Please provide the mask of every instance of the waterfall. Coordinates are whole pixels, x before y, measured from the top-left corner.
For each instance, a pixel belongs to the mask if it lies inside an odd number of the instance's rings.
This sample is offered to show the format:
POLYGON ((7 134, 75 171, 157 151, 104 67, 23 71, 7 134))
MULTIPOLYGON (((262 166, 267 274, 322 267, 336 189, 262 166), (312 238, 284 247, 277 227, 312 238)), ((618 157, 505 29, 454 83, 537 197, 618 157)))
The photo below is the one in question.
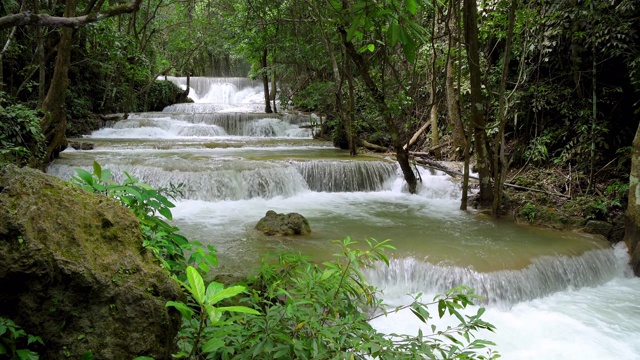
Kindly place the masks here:
POLYGON ((336 161, 324 161, 302 162, 293 162, 293 163, 307 183, 310 189, 314 191, 337 192, 372 191, 378 191, 383 190, 388 183, 396 178, 396 165, 391 163, 376 161, 360 161, 356 162, 336 161))
POLYGON ((532 259, 530 265, 522 269, 514 270, 505 270, 486 273, 478 272, 472 269, 432 264, 428 262, 428 258, 423 261, 412 258, 392 259, 388 267, 384 264, 379 264, 374 268, 367 271, 368 278, 378 287, 392 293, 416 293, 422 291, 444 293, 449 289, 462 285, 470 286, 483 298, 482 302, 492 304, 511 306, 520 302, 543 297, 553 293, 569 289, 578 289, 583 287, 600 285, 618 276, 624 276, 628 268, 628 258, 624 248, 592 249, 576 256, 544 256, 532 259))
MULTIPOLYGON (((112 162, 103 162, 101 167, 112 170, 115 180, 120 181, 124 180, 124 171, 155 187, 167 187, 171 184, 186 184, 184 199, 211 201, 238 200, 256 198, 272 198, 277 196, 290 197, 306 191, 345 192, 382 190, 387 183, 396 177, 396 166, 387 162, 377 161, 362 161, 350 162, 342 161, 320 162, 286 161, 256 162, 240 162, 229 159, 215 163, 199 162, 185 162, 179 159, 160 158, 143 165, 133 164, 127 160, 124 164, 112 162)), ((59 162, 49 167, 49 173, 62 178, 70 178, 75 174, 74 167, 59 162)), ((87 164, 82 167, 91 172, 91 167, 87 164)))

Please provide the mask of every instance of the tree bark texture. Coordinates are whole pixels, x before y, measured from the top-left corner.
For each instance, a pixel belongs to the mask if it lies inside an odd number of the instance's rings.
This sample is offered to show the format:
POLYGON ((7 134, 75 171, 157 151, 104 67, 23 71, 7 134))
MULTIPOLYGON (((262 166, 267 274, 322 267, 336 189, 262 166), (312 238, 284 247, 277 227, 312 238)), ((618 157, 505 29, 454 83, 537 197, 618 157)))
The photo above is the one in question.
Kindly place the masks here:
POLYGON ((447 23, 448 33, 448 44, 446 62, 445 89, 446 101, 448 120, 451 126, 452 134, 453 159, 458 160, 463 158, 466 145, 466 138, 464 126, 461 116, 459 93, 459 88, 456 88, 454 80, 455 75, 454 66, 456 57, 454 57, 454 49, 459 43, 459 25, 457 20, 459 12, 459 3, 451 1, 449 7, 447 23))
POLYGON ((269 85, 269 78, 267 70, 267 49, 265 46, 263 49, 263 54, 261 60, 261 64, 263 72, 263 83, 265 103, 265 113, 271 113, 273 112, 271 108, 270 102, 269 85))
POLYGON ((628 196, 628 207, 625 216, 625 231, 624 240, 627 245, 630 256, 630 263, 636 275, 640 277, 640 127, 639 125, 632 146, 632 162, 630 176, 630 184, 628 196))
MULTIPOLYGON (((66 148, 66 141, 65 134, 67 121, 65 112, 66 92, 68 84, 68 71, 70 66, 71 52, 73 36, 73 28, 66 27, 60 30, 61 36, 58 48, 52 80, 46 96, 42 105, 42 110, 44 114, 40 124, 43 132, 45 136, 47 145, 45 159, 45 164, 50 163, 60 152, 66 148)), ((72 17, 75 13, 75 9, 77 4, 77 0, 67 0, 65 4, 65 16, 72 17)))
POLYGON ((474 146, 475 153, 477 160, 477 165, 480 189, 479 194, 481 207, 488 207, 492 206, 493 194, 491 179, 491 173, 489 164, 490 158, 487 144, 486 125, 481 84, 481 75, 479 55, 477 16, 477 7, 476 0, 464 0, 465 8, 465 36, 470 73, 471 93, 471 122, 473 130, 474 146))

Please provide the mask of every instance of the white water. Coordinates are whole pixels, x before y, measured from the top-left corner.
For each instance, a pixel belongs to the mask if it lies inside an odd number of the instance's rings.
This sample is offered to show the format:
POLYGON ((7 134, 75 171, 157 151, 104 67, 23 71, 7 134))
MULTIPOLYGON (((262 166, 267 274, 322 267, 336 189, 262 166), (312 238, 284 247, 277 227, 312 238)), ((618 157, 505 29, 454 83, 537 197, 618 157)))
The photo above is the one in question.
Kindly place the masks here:
MULTIPOLYGON (((298 127, 309 120, 304 117, 260 114, 262 94, 259 88, 243 79, 220 79, 192 78, 190 93, 197 103, 172 105, 162 113, 137 114, 111 128, 102 129, 92 134, 93 139, 104 139, 94 152, 65 151, 48 171, 68 179, 74 167, 90 168, 93 158, 116 173, 126 170, 155 186, 166 186, 170 181, 187 183, 187 197, 179 202, 173 212, 175 221, 187 236, 216 246, 221 254, 219 272, 239 273, 257 265, 261 254, 282 247, 327 259, 334 250, 328 241, 348 235, 360 242, 364 237, 392 238, 398 250, 392 254, 392 268, 379 267, 368 273, 372 282, 384 290, 386 302, 394 306, 410 302, 409 294, 424 292, 427 300, 450 287, 465 284, 473 286, 486 297, 487 311, 483 319, 496 325, 496 333, 480 333, 479 337, 495 341, 503 359, 640 359, 640 280, 630 276, 624 247, 609 248, 596 239, 570 233, 561 233, 500 222, 458 210, 460 187, 446 175, 421 169, 423 182, 417 196, 405 193, 400 175, 393 165, 383 160, 354 162, 329 147, 286 143, 284 139, 309 138, 311 133, 298 127), (310 236, 294 239, 271 239, 256 235, 250 229, 267 210, 302 213, 310 222, 314 232, 310 236), (267 146, 264 139, 274 139, 276 143, 267 146)), ((376 320, 372 324, 382 332, 416 333, 421 324, 409 311, 376 320)), ((438 322, 440 328, 453 324, 447 320, 438 322)), ((185 79, 171 79, 182 85, 185 79)))

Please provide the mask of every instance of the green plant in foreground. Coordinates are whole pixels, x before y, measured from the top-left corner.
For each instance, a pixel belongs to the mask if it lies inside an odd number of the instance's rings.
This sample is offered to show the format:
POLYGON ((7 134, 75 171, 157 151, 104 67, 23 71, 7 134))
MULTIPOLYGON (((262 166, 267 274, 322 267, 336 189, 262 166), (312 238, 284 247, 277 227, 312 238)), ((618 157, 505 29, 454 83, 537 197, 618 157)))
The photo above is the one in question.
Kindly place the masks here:
MULTIPOLYGON (((368 240, 366 250, 361 250, 347 237, 340 244, 342 250, 333 261, 316 264, 299 255, 286 253, 266 259, 258 274, 247 282, 251 293, 238 301, 260 313, 216 314, 215 321, 202 322, 202 312, 190 316, 189 312, 184 313, 183 327, 179 335, 181 352, 176 355, 192 359, 198 358, 217 359, 468 359, 494 359, 500 356, 489 349, 494 343, 473 338, 475 332, 482 329, 493 331, 494 326, 481 320, 484 309, 480 308, 474 316, 460 314, 476 297, 469 288, 457 288, 425 304, 418 295, 411 304, 388 310, 378 297, 379 292, 368 283, 362 270, 377 262, 389 263, 383 250, 393 248, 387 241, 368 240), (427 324, 432 318, 429 305, 437 305, 439 317, 452 316, 458 319, 459 325, 439 331, 433 324, 429 334, 420 331, 417 335, 382 334, 369 325, 373 319, 408 308, 420 320, 427 324), (481 349, 486 355, 478 354, 481 349)), ((189 291, 193 294, 193 285, 189 291)))
POLYGON ((235 296, 244 291, 246 287, 240 286, 233 286, 226 289, 223 284, 212 282, 205 287, 203 279, 196 269, 190 266, 186 270, 188 282, 180 282, 193 300, 194 310, 185 303, 170 301, 165 305, 174 307, 181 312, 188 327, 183 327, 182 338, 191 341, 182 341, 184 351, 173 356, 178 357, 186 356, 191 359, 196 353, 205 354, 213 352, 225 344, 224 340, 214 337, 210 338, 205 342, 201 344, 201 337, 205 328, 225 325, 229 323, 221 320, 223 313, 227 312, 259 315, 259 311, 243 306, 232 306, 216 307, 215 305, 221 301, 235 296))
POLYGON ((28 334, 11 320, 0 316, 0 358, 4 358, 14 360, 36 360, 40 358, 37 353, 27 348, 19 348, 24 346, 27 347, 37 344, 45 345, 40 337, 31 335, 28 334))
POLYGON ((167 223, 162 217, 172 221, 171 208, 176 207, 168 198, 175 199, 180 193, 183 185, 171 185, 167 188, 155 189, 136 178, 125 172, 126 179, 120 184, 113 180, 111 170, 103 169, 98 162, 93 162, 93 174, 81 168, 74 169, 78 175, 73 177, 72 182, 90 192, 101 193, 118 201, 133 212, 139 220, 142 233, 144 238, 142 246, 153 252, 167 270, 184 278, 184 272, 187 265, 192 264, 197 266, 206 273, 211 267, 217 265, 217 259, 214 248, 210 245, 205 248, 201 243, 189 240, 178 232, 178 228, 167 223), (186 253, 190 253, 190 257, 186 258, 186 253))

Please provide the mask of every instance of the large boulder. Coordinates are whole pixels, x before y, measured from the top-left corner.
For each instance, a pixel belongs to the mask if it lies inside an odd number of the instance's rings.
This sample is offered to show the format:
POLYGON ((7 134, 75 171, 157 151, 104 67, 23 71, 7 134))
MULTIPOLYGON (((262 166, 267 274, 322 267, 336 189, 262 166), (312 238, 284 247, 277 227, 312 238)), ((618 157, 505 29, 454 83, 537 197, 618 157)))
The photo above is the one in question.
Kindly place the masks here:
POLYGON ((159 265, 153 255, 141 248, 142 241, 137 218, 129 211, 107 197, 88 193, 59 179, 32 169, 7 166, 0 169, 0 290, 0 316, 12 319, 29 333, 43 338, 45 346, 40 359, 78 359, 90 349, 96 359, 131 359, 137 356, 148 356, 157 359, 169 359, 173 348, 173 340, 180 326, 180 315, 174 309, 165 307, 166 301, 179 299, 183 296, 179 287, 159 265))
POLYGON ((310 233, 311 231, 308 221, 305 217, 297 213, 279 214, 272 210, 269 210, 263 218, 259 220, 259 221, 255 227, 256 230, 266 235, 273 236, 281 236, 302 235, 310 233))

